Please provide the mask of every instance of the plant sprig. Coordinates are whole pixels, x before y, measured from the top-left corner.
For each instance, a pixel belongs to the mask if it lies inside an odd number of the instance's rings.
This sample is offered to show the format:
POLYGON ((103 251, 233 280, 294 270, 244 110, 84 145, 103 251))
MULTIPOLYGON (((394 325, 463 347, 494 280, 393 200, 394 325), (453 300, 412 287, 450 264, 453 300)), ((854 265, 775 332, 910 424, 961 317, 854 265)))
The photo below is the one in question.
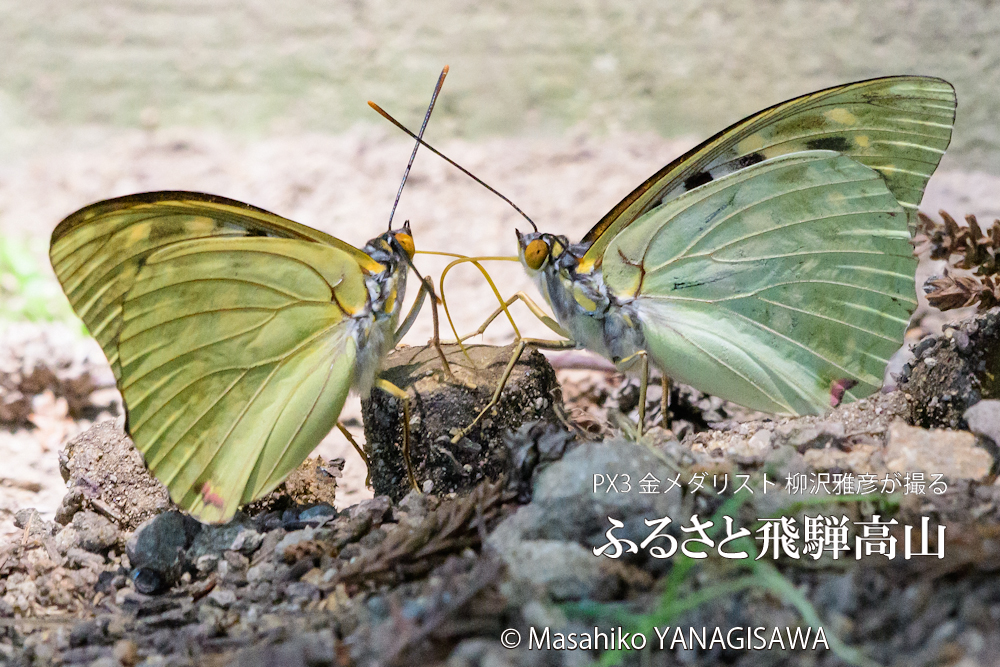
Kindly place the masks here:
POLYGON ((947 261, 949 266, 945 269, 944 276, 933 276, 924 283, 924 290, 930 305, 943 311, 976 305, 979 310, 986 310, 1000 304, 1000 220, 996 220, 984 231, 974 214, 965 215, 966 226, 961 225, 943 209, 939 214, 941 218, 939 222, 922 213, 918 214, 919 220, 917 232, 913 240, 916 254, 929 253, 931 259, 947 261))

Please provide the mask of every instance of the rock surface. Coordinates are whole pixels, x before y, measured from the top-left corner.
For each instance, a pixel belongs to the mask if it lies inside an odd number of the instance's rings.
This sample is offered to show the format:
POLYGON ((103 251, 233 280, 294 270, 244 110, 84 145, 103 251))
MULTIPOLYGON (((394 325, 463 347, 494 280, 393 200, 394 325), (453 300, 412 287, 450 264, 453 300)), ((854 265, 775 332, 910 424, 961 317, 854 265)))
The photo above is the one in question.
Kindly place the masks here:
POLYGON ((898 420, 891 425, 884 457, 889 470, 901 473, 920 471, 930 475, 942 473, 947 480, 968 479, 982 481, 989 473, 994 464, 993 457, 984 448, 977 446, 976 436, 968 432, 939 429, 929 430, 910 426, 898 420))
POLYGON ((913 348, 914 358, 904 366, 899 388, 908 396, 910 404, 909 422, 929 428, 963 428, 967 426, 963 416, 966 410, 983 399, 1000 398, 1000 356, 995 351, 1000 348, 1000 308, 963 321, 945 331, 942 336, 928 337, 913 348))
POLYGON ((81 506, 99 507, 102 512, 125 529, 132 530, 151 517, 172 506, 166 488, 147 471, 141 454, 122 429, 121 420, 100 422, 70 441, 60 455, 60 470, 67 485, 72 493, 65 498, 60 516, 61 520, 68 520, 81 506))
MULTIPOLYGON (((452 436, 470 424, 488 403, 511 356, 512 347, 467 346, 468 357, 456 346, 445 346, 446 355, 458 383, 451 383, 444 378, 440 360, 432 347, 403 347, 388 356, 380 377, 406 390, 410 398, 410 454, 417 481, 425 492, 444 494, 469 490, 484 480, 494 480, 511 471, 512 459, 503 438, 526 422, 540 420, 557 423, 556 406, 561 403, 561 394, 552 368, 537 350, 527 348, 514 368, 497 405, 462 439, 452 445, 452 436)), ((367 454, 372 484, 376 492, 400 501, 411 489, 402 453, 402 409, 398 400, 375 388, 363 404, 367 454)))

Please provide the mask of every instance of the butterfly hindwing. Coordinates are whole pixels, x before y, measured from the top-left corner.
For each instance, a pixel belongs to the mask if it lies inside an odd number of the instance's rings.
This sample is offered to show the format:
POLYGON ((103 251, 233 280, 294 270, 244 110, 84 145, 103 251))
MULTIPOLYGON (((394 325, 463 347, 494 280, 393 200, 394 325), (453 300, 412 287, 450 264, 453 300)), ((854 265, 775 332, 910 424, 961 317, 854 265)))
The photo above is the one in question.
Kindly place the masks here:
POLYGON ((849 385, 848 399, 861 397, 880 387, 886 361, 898 348, 915 303, 913 259, 905 213, 879 173, 850 158, 826 150, 786 155, 742 169, 677 197, 645 214, 611 240, 604 258, 603 273, 608 289, 620 299, 634 300, 648 348, 656 363, 670 376, 746 406, 774 413, 810 413, 829 407, 831 390, 849 385))
POLYGON ((608 245, 617 234, 647 212, 674 197, 729 174, 781 155, 808 150, 830 150, 849 156, 879 173, 912 222, 929 176, 933 173, 950 141, 956 106, 954 88, 944 80, 928 77, 904 76, 875 79, 848 84, 805 95, 779 104, 740 121, 678 158, 648 179, 608 213, 582 240, 593 243, 580 263, 579 271, 588 272, 601 265, 608 245))
POLYGON ((204 519, 217 520, 270 490, 316 446, 334 424, 351 385, 356 349, 338 300, 357 299, 364 285, 359 267, 338 249, 292 239, 218 238, 184 242, 150 255, 125 300, 119 346, 122 372, 121 391, 129 409, 128 428, 151 470, 165 483, 178 505, 204 519))

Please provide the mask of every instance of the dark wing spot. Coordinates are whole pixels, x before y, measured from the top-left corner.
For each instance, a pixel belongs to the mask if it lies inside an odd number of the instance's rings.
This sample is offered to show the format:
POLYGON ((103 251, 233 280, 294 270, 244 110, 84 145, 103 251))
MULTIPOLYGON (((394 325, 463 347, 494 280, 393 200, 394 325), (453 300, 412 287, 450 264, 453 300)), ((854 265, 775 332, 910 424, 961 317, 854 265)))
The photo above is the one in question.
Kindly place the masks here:
POLYGON ((755 152, 741 157, 734 162, 736 169, 742 169, 761 162, 765 159, 763 155, 755 152))
POLYGON ((704 281, 691 281, 689 282, 684 281, 680 282, 674 282, 672 288, 673 290, 677 290, 696 287, 706 284, 704 281))
POLYGON ((268 236, 267 231, 259 228, 247 228, 245 236, 250 237, 264 237, 268 236))
POLYGON ((807 148, 811 150, 828 150, 838 152, 846 152, 851 148, 852 144, 846 137, 840 135, 836 136, 832 136, 806 141, 807 148))
POLYGON ((687 178, 684 182, 684 187, 687 192, 714 180, 711 174, 707 172, 699 172, 687 178))

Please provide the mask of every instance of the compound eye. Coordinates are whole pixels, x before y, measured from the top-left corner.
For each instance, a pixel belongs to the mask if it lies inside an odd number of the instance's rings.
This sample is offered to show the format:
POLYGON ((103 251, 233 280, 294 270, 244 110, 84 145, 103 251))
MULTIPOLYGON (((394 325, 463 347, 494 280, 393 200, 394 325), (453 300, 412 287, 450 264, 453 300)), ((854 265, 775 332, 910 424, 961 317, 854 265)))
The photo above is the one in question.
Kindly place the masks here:
POLYGON ((528 244, 524 250, 525 261, 529 268, 533 270, 539 270, 544 264, 549 254, 549 247, 547 243, 541 239, 535 239, 528 244))
POLYGON ((397 242, 411 259, 413 258, 415 251, 415 247, 413 239, 411 235, 404 233, 398 233, 394 235, 397 242))

